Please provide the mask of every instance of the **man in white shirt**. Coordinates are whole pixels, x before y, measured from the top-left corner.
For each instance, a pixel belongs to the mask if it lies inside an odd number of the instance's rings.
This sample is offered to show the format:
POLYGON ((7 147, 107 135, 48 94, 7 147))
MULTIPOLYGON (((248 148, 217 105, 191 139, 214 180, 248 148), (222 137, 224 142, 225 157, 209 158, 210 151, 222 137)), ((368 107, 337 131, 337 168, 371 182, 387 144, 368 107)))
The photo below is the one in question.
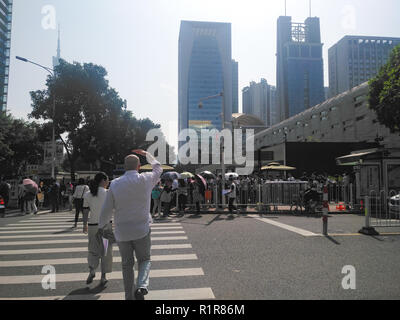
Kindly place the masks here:
POLYGON ((138 157, 134 155, 130 155, 125 158, 125 174, 121 177, 111 182, 110 188, 100 214, 99 223, 99 230, 103 229, 110 222, 114 209, 115 237, 117 241, 120 251, 122 263, 122 268, 126 300, 133 300, 133 296, 138 300, 144 300, 144 295, 148 294, 149 276, 151 263, 150 258, 151 243, 150 232, 151 234, 150 225, 152 221, 150 209, 151 194, 152 190, 159 180, 163 170, 159 162, 149 153, 142 150, 135 150, 134 153, 144 156, 151 165, 153 169, 151 173, 145 173, 139 174, 140 165, 140 161, 138 157), (134 281, 134 252, 138 262, 138 276, 136 289, 133 295, 134 281))

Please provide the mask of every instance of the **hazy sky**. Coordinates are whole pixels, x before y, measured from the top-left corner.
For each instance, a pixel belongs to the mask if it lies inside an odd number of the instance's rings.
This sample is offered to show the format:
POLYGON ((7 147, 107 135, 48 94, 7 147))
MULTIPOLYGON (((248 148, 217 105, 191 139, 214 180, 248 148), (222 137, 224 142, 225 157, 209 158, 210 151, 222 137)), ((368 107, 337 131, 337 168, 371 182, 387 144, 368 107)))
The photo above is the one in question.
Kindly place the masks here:
MULTIPOLYGON (((14 0, 8 108, 14 116, 26 118, 31 109, 29 91, 43 89, 45 84, 46 72, 34 66, 15 60, 16 54, 47 66, 52 66, 52 56, 56 54, 57 30, 50 28, 52 21, 41 11, 49 5, 55 9, 56 24, 61 23, 61 57, 68 61, 91 62, 102 65, 107 69, 110 85, 116 89, 122 98, 128 100, 128 106, 139 119, 147 117, 160 124, 172 145, 176 145, 178 108, 178 43, 180 20, 232 22, 232 58, 239 62, 239 107, 241 111, 241 89, 252 81, 258 81, 263 77, 271 84, 276 84, 276 23, 279 16, 284 14, 284 0, 129 0, 14 0)), ((324 44, 325 86, 329 85, 328 80, 327 53, 329 48, 345 35, 400 36, 400 0, 312 0, 312 16, 320 16, 322 40, 324 44)), ((292 16, 294 22, 303 22, 309 15, 309 0, 287 0, 287 15, 292 16)))

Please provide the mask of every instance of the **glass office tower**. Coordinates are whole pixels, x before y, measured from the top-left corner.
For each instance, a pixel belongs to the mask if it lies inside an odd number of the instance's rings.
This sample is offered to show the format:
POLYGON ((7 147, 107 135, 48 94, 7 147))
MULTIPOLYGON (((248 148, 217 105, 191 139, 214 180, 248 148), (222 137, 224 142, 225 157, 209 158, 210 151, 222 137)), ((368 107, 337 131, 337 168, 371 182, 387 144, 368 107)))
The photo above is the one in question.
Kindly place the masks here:
POLYGON ((281 16, 278 20, 277 47, 277 90, 280 118, 281 121, 300 113, 311 107, 325 101, 322 48, 319 18, 307 18, 304 23, 293 23, 290 16, 281 16))
POLYGON ((386 64, 390 56, 391 51, 400 43, 400 38, 365 36, 346 36, 328 50, 329 59, 329 96, 333 97, 339 94, 347 91, 367 81, 376 76, 382 66, 386 64))
POLYGON ((230 121, 232 117, 232 69, 231 46, 231 25, 227 23, 201 22, 191 21, 182 21, 181 24, 179 40, 179 132, 185 129, 190 128, 200 132, 201 129, 214 128, 220 130, 222 127, 222 121, 221 117, 223 101, 222 96, 204 101, 202 108, 198 108, 200 99, 218 94, 224 91, 225 121, 230 121))
POLYGON ((9 76, 10 54, 11 37, 12 15, 12 8, 13 0, 0 0, 0 94, 1 100, 0 107, 0 111, 7 111, 8 82, 9 76))

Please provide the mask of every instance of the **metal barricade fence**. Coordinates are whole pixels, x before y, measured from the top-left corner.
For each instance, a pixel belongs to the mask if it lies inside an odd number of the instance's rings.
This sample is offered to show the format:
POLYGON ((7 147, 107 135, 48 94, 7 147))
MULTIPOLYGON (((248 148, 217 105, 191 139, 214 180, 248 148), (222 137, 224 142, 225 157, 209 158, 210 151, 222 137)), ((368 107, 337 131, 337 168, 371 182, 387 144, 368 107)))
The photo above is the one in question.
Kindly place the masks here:
POLYGON ((381 191, 377 192, 372 190, 365 201, 369 205, 366 209, 367 218, 368 222, 366 224, 370 227, 400 227, 400 204, 398 200, 393 200, 394 197, 398 195, 400 191, 392 190, 387 194, 386 191, 381 191))
MULTIPOLYGON (((268 181, 261 183, 257 182, 243 183, 238 183, 235 206, 242 210, 249 208, 257 208, 263 211, 271 211, 271 206, 274 211, 287 210, 289 208, 278 208, 283 207, 301 206, 301 195, 306 191, 309 186, 309 182, 305 181, 268 181)), ((347 208, 355 208, 355 186, 351 184, 347 185, 337 184, 328 184, 328 200, 332 203, 344 203, 347 208)), ((228 205, 229 197, 221 195, 224 189, 221 185, 213 184, 209 188, 201 202, 201 206, 202 210, 208 210, 212 208, 222 208, 222 198, 225 197, 225 209, 228 205)), ((189 192, 187 197, 186 208, 195 208, 195 204, 189 192)), ((178 208, 178 199, 176 199, 176 205, 178 208)))
MULTIPOLYGON (((237 185, 237 191, 234 205, 242 211, 253 208, 264 211, 271 211, 272 206, 274 211, 287 210, 292 206, 301 205, 301 199, 304 192, 308 187, 308 182, 300 181, 267 181, 269 182, 257 183, 259 182, 250 183, 245 186, 241 185, 237 185)), ((208 210, 212 208, 222 208, 222 198, 225 197, 225 209, 228 205, 229 196, 225 195, 225 196, 222 195, 223 188, 219 185, 213 185, 207 193, 207 197, 204 197, 200 203, 202 210, 208 210)), ((186 203, 186 207, 192 209, 196 208, 189 191, 186 203)), ((174 202, 171 207, 176 206, 178 209, 178 198, 176 198, 176 203, 174 202)))

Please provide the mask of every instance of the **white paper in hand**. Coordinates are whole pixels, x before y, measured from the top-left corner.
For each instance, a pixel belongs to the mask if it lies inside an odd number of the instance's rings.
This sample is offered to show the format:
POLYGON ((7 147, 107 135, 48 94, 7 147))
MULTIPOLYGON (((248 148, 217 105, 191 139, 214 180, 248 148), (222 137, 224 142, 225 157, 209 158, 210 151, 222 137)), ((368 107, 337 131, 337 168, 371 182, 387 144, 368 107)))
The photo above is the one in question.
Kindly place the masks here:
POLYGON ((108 247, 109 243, 109 240, 105 238, 101 238, 103 239, 104 252, 104 256, 108 255, 107 254, 108 247))

